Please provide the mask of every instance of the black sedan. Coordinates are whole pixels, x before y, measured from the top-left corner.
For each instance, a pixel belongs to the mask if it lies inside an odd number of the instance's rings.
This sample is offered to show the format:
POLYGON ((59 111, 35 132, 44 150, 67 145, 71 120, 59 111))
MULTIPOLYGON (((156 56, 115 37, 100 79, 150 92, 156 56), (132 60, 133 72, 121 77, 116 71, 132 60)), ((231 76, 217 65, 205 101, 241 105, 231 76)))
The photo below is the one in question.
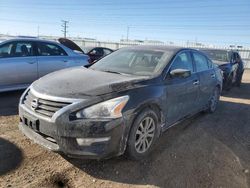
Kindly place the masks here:
POLYGON ((80 47, 74 42, 73 41, 66 38, 59 38, 58 41, 62 44, 71 49, 77 52, 82 53, 88 55, 89 59, 89 63, 92 64, 96 61, 109 54, 113 52, 113 50, 108 48, 102 47, 80 47))
POLYGON ((227 50, 207 49, 201 49, 209 58, 213 60, 213 62, 219 66, 219 67, 223 72, 223 89, 228 90, 230 90, 231 89, 233 85, 239 85, 241 82, 241 78, 244 70, 243 65, 243 63, 239 54, 237 51, 227 50))
POLYGON ((90 58, 90 63, 94 63, 94 61, 96 61, 109 54, 113 52, 113 50, 108 48, 102 47, 86 47, 82 48, 85 54, 89 56, 90 58))
POLYGON ((80 67, 68 69, 50 74, 34 82, 31 87, 26 90, 20 100, 19 109, 20 122, 19 127, 26 136, 50 150, 63 153, 71 157, 104 158, 121 155, 125 153, 131 158, 140 160, 150 153, 161 133, 180 121, 201 111, 214 112, 218 103, 222 86, 222 77, 220 69, 215 66, 210 59, 197 50, 180 48, 153 46, 139 46, 120 49, 103 58, 88 68, 80 67))

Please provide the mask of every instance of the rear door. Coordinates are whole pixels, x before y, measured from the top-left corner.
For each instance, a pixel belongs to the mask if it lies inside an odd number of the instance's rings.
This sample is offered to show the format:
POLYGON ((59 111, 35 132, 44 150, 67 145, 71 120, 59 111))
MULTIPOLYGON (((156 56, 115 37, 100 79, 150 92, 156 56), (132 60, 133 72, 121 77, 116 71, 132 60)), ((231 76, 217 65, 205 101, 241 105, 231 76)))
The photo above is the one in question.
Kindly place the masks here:
POLYGON ((195 51, 193 51, 192 54, 196 69, 196 71, 199 77, 199 95, 198 102, 199 100, 198 107, 201 109, 205 107, 208 103, 210 98, 212 95, 216 85, 216 77, 215 73, 211 60, 209 60, 206 56, 199 52, 195 51))
POLYGON ((168 73, 168 78, 166 79, 167 101, 167 112, 166 117, 168 126, 176 122, 189 114, 193 114, 192 113, 198 109, 196 109, 197 105, 196 106, 198 96, 199 88, 198 89, 199 80, 197 75, 194 70, 193 63, 190 52, 188 51, 183 51, 176 55, 176 56, 172 64, 168 73), (186 78, 173 78, 170 76, 170 72, 175 69, 187 69, 191 71, 191 76, 186 78))
POLYGON ((34 46, 33 42, 29 41, 14 41, 1 45, 0 48, 0 88, 5 88, 20 87, 31 84, 32 82, 38 78, 37 71, 37 60, 35 55, 34 54, 34 46))
POLYGON ((38 73, 39 77, 41 77, 51 72, 59 70, 67 67, 69 59, 67 54, 60 46, 53 43, 45 42, 37 42, 37 51, 38 69, 38 73))

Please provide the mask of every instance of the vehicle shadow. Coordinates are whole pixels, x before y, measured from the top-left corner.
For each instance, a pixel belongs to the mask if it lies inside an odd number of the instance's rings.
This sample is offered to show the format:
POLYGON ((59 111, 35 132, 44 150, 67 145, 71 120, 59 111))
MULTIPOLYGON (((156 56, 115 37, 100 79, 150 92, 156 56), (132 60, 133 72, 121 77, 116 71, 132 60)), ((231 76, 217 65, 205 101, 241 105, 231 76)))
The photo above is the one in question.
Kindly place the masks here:
MULTIPOLYGON (((229 91, 223 91, 223 96, 226 97, 234 98, 245 99, 250 99, 250 83, 243 83, 242 82, 241 87, 234 87, 229 91)), ((249 75, 250 77, 250 74, 249 75)))
POLYGON ((161 187, 211 187, 212 184, 215 187, 219 186, 226 187, 248 187, 250 184, 250 178, 249 174, 244 174, 242 170, 250 168, 250 128, 249 124, 250 120, 250 105, 221 101, 218 110, 213 114, 207 114, 201 113, 194 117, 186 120, 165 132, 160 138, 155 149, 149 157, 143 161, 132 161, 123 156, 107 160, 100 161, 72 159, 65 158, 71 163, 78 168, 95 178, 127 184, 148 185, 153 185, 161 187), (236 163, 233 161, 239 161, 236 163))
POLYGON ((242 82, 240 87, 234 87, 229 91, 223 91, 223 96, 233 98, 246 99, 250 99, 250 69, 245 69, 243 76, 243 82, 242 82))
POLYGON ((18 106, 19 100, 21 96, 24 91, 25 90, 19 90, 21 91, 16 91, 0 93, 0 116, 4 116, 17 115, 18 113, 18 106))
MULTIPOLYGON (((178 180, 178 175, 175 178, 175 174, 183 173, 183 169, 179 168, 181 166, 174 166, 172 160, 176 159, 178 151, 175 151, 176 144, 179 145, 177 140, 180 139, 181 135, 190 130, 188 129, 195 129, 193 122, 205 116, 201 113, 189 119, 184 121, 177 126, 173 127, 164 133, 160 138, 156 144, 154 149, 151 155, 142 161, 135 161, 129 160, 126 156, 122 156, 106 160, 97 161, 95 160, 90 160, 72 159, 65 157, 65 159, 76 167, 94 177, 95 178, 123 183, 128 184, 149 185, 153 185, 163 187, 185 187, 186 183, 185 181, 178 180)), ((190 163, 189 159, 188 158, 186 162, 190 163)))
POLYGON ((21 163, 23 159, 23 155, 21 150, 14 144, 2 138, 0 138, 0 176, 5 174, 17 168, 21 163))

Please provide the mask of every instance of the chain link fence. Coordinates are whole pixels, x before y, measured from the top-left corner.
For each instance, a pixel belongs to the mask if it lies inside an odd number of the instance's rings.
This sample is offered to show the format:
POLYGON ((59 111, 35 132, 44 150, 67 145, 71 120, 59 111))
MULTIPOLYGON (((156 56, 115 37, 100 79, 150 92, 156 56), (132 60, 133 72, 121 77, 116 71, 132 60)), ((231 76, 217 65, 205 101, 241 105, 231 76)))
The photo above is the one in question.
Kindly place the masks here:
MULTIPOLYGON (((238 48, 223 47, 212 45, 206 45, 199 43, 184 42, 182 43, 175 43, 171 42, 167 43, 160 42, 146 41, 137 42, 131 41, 122 41, 118 42, 108 41, 101 41, 88 39, 72 38, 68 38, 73 41, 82 48, 85 47, 91 46, 92 47, 105 47, 110 48, 114 50, 124 47, 139 45, 156 45, 177 46, 183 47, 198 48, 202 48, 221 49, 225 49, 229 50, 231 49, 239 51, 240 54, 245 64, 245 68, 250 68, 250 48, 242 48, 244 47, 238 48)), ((56 40, 60 37, 41 36, 40 38, 44 39, 58 41, 56 40)), ((16 38, 15 36, 6 36, 0 35, 0 42, 7 39, 16 38)))
POLYGON ((130 41, 126 42, 122 42, 102 41, 98 41, 92 40, 94 41, 89 40, 77 39, 72 39, 72 41, 73 41, 81 47, 91 46, 94 47, 105 47, 110 48, 115 50, 120 48, 125 47, 137 45, 146 45, 148 44, 153 45, 157 45, 176 46, 186 47, 195 48, 203 48, 220 49, 233 50, 237 50, 240 54, 244 62, 246 68, 250 68, 250 48, 235 48, 215 46, 211 46, 201 45, 199 44, 197 45, 193 43, 181 43, 177 44, 171 43, 158 43, 148 42, 146 41, 142 43, 143 42, 132 42, 130 41))

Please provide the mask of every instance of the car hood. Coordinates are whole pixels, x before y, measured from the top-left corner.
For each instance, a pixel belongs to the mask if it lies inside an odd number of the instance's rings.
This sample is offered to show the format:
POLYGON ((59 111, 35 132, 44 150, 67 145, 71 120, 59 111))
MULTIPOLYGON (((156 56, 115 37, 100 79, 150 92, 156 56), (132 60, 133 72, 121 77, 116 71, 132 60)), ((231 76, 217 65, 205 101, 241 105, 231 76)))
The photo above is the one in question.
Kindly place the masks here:
POLYGON ((60 43, 74 51, 78 51, 84 54, 86 54, 84 52, 77 44, 70 40, 66 38, 59 38, 58 40, 60 43))
POLYGON ((32 89, 42 94, 45 94, 53 96, 71 98, 81 98, 85 96, 98 96, 115 92, 123 91, 137 87, 141 87, 140 86, 139 82, 148 78, 149 77, 143 77, 123 75, 93 70, 82 67, 78 67, 74 68, 71 68, 58 71, 47 75, 34 82, 32 85, 32 89))

